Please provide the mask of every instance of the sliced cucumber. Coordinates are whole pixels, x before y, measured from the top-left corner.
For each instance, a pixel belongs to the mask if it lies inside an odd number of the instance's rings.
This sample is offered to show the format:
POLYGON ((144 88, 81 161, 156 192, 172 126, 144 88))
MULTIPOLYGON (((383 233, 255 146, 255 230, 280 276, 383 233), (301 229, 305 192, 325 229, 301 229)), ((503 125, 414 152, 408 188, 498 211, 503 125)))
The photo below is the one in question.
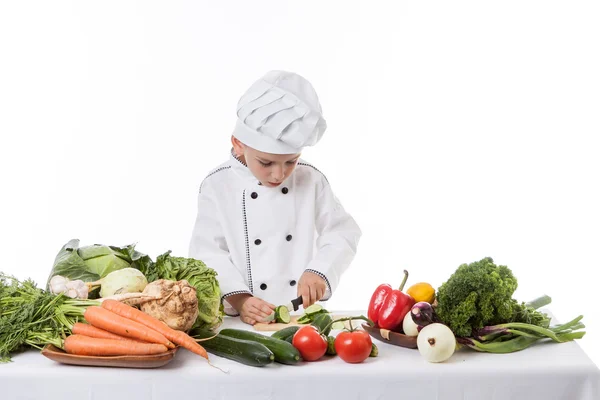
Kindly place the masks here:
POLYGON ((275 321, 276 317, 276 313, 274 312, 272 312, 269 316, 264 319, 264 320, 265 323, 269 323, 275 321))
POLYGON ((290 314, 288 308, 282 305, 275 308, 275 318, 276 322, 281 323, 287 324, 290 323, 291 317, 290 319, 290 314))
POLYGON ((310 315, 318 313, 323 310, 323 307, 321 305, 317 304, 314 304, 306 308, 304 314, 306 315, 310 315))
POLYGON ((265 318, 264 322, 269 323, 274 321, 278 323, 286 323, 284 324, 290 323, 290 316, 288 308, 286 306, 280 305, 282 306, 277 306, 274 312, 272 312, 269 316, 265 318))
POLYGON ((309 315, 305 315, 307 314, 303 315, 299 318, 298 318, 297 322, 300 324, 307 324, 311 322, 312 322, 312 320, 309 315))
POLYGON ((342 321, 337 321, 339 322, 334 322, 331 327, 332 330, 341 330, 345 328, 344 322, 342 321))

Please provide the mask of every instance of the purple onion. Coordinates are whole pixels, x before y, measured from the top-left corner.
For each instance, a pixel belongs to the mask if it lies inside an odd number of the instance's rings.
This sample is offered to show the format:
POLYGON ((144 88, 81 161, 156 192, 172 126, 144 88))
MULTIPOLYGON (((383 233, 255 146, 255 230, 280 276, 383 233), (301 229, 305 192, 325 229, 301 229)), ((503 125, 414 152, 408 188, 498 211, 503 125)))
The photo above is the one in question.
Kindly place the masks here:
POLYGON ((424 302, 419 302, 412 306, 410 311, 412 320, 417 326, 422 327, 435 322, 434 317, 434 312, 433 308, 430 303, 424 302))

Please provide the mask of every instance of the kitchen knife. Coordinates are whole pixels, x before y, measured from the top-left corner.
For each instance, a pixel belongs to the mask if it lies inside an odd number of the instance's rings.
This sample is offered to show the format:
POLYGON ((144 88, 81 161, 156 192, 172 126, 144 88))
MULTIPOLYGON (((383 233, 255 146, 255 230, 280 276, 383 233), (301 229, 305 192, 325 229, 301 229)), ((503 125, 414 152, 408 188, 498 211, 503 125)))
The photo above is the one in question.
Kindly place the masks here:
POLYGON ((289 303, 285 305, 288 309, 289 310, 297 311, 302 304, 303 302, 302 296, 300 296, 295 299, 294 299, 289 303))

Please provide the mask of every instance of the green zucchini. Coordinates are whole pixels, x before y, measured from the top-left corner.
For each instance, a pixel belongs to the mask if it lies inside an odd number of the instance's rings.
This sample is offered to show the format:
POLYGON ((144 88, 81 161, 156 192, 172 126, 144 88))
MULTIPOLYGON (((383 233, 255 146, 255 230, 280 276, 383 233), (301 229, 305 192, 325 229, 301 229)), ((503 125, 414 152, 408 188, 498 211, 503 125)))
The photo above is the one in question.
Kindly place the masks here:
MULTIPOLYGON (((236 361, 246 365, 260 367, 270 364, 274 361, 274 354, 263 344, 252 341, 244 340, 219 334, 208 340, 199 342, 209 353, 236 361)), ((204 339, 214 336, 214 332, 210 332, 195 330, 190 333, 193 338, 204 339)))
POLYGON ((289 335, 291 336, 286 337, 284 340, 289 343, 292 344, 293 344, 293 341, 294 335, 289 335))
POLYGON ((270 336, 273 338, 279 339, 283 340, 289 336, 293 336, 300 328, 299 326, 290 326, 277 331, 270 336))
POLYGON ((224 335, 238 339, 253 341, 264 345, 274 354, 275 362, 292 365, 298 363, 301 359, 299 351, 291 344, 283 340, 267 336, 262 334, 244 330, 227 328, 220 331, 219 334, 224 335))
POLYGON ((318 314, 314 319, 314 320, 311 325, 315 326, 316 327, 320 330, 323 335, 328 336, 331 330, 331 326, 332 318, 329 314, 318 314))

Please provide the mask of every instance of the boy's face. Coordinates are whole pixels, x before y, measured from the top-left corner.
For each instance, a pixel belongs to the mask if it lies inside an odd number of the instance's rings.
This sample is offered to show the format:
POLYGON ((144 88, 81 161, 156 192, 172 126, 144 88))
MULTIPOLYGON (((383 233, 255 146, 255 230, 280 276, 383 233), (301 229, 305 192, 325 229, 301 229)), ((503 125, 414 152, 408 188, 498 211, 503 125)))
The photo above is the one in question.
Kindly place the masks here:
POLYGON ((296 166, 301 153, 295 154, 274 154, 262 152, 245 145, 236 138, 232 136, 232 142, 234 151, 238 158, 245 162, 249 169, 258 180, 264 185, 268 187, 277 187, 290 176, 296 166))

